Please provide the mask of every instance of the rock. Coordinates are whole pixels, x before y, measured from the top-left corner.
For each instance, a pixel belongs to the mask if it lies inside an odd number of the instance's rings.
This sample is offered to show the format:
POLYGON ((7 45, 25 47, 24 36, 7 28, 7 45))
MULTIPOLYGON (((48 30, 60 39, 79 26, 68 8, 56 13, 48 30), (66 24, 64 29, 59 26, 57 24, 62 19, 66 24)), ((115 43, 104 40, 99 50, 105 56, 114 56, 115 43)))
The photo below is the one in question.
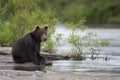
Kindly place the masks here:
POLYGON ((13 48, 9 47, 0 47, 0 55, 7 55, 11 54, 11 49, 13 48))

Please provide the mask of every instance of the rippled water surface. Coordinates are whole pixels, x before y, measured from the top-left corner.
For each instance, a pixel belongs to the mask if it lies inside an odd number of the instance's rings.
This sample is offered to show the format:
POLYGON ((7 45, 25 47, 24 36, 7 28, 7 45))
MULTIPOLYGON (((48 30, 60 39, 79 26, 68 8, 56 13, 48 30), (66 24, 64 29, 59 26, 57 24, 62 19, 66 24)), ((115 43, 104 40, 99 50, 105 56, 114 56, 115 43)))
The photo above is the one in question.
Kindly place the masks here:
MULTIPOLYGON (((98 28, 92 29, 93 28, 86 30, 84 33, 80 31, 79 31, 78 35, 82 36, 86 34, 88 32, 92 32, 90 31, 97 33, 98 37, 94 39, 97 40, 108 40, 110 43, 111 44, 107 47, 102 49, 101 54, 100 54, 98 59, 94 60, 89 59, 90 54, 87 54, 85 55, 89 57, 86 60, 82 61, 72 61, 74 60, 66 61, 53 61, 53 66, 49 67, 47 67, 47 69, 57 72, 67 72, 72 73, 76 72, 74 73, 87 74, 92 74, 99 75, 101 74, 106 75, 104 74, 109 75, 120 75, 120 29, 112 28, 108 28, 110 29, 106 28, 105 29, 103 28, 98 28), (105 61, 105 58, 107 54, 108 59, 109 60, 105 61)), ((59 48, 57 52, 59 53, 57 54, 65 54, 72 50, 71 49, 70 44, 68 44, 66 39, 69 35, 70 32, 72 32, 63 25, 57 25, 56 32, 57 33, 62 33, 63 35, 63 39, 61 41, 62 46, 60 47, 59 48)))

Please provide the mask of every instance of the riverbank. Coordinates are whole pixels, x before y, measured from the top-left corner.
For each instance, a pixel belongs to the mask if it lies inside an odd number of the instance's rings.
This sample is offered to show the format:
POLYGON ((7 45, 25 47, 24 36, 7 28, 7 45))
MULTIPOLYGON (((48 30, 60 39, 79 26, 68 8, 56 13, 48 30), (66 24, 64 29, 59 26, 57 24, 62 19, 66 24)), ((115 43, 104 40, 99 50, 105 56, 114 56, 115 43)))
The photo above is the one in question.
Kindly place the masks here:
POLYGON ((0 80, 119 80, 120 78, 120 76, 99 76, 87 75, 75 74, 63 73, 59 73, 49 72, 45 73, 40 71, 21 71, 7 70, 0 70, 0 80))
MULTIPOLYGON (((120 76, 118 75, 94 75, 90 74, 92 75, 85 74, 69 73, 55 72, 47 70, 46 71, 46 72, 36 70, 30 71, 18 70, 14 69, 16 66, 15 62, 14 64, 13 62, 11 54, 9 54, 11 49, 12 48, 0 48, 0 52, 3 53, 7 53, 4 55, 0 55, 0 80, 119 80, 120 78, 120 76)), ((27 66, 28 68, 28 65, 27 66)))
MULTIPOLYGON (((108 75, 94 75, 90 74, 92 75, 88 74, 90 75, 83 74, 67 73, 54 72, 50 71, 46 71, 46 73, 42 71, 34 70, 36 71, 31 71, 15 70, 5 69, 5 66, 4 68, 3 66, 4 69, 0 69, 0 80, 119 80, 120 78, 120 76, 118 75, 110 75, 112 76, 108 75)), ((10 65, 11 68, 11 65, 9 64, 13 64, 12 63, 8 63, 13 61, 12 60, 12 59, 10 55, 0 55, 0 63, 4 63, 8 62, 6 65, 6 66, 10 67, 7 65, 10 65)))

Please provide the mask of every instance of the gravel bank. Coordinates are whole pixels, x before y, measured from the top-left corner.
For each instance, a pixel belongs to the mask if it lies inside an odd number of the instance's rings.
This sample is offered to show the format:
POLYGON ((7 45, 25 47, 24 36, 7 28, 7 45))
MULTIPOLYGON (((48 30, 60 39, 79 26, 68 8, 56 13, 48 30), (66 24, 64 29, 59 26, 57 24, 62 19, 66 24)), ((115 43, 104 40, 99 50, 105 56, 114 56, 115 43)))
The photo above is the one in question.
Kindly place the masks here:
POLYGON ((70 74, 68 73, 69 74, 63 73, 64 74, 60 73, 49 72, 45 73, 40 71, 21 71, 7 70, 0 70, 0 80, 120 80, 120 76, 92 76, 88 75, 74 74, 70 74))

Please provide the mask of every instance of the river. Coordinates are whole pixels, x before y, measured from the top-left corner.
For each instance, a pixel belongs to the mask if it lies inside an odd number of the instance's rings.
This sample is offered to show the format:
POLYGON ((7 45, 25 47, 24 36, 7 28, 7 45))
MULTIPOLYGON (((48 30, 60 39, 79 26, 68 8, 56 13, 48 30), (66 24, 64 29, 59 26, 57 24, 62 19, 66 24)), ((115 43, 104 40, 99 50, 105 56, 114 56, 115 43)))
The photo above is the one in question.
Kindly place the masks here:
MULTIPOLYGON (((94 39, 99 40, 108 40, 110 43, 111 44, 107 47, 102 49, 101 54, 99 56, 100 58, 93 60, 92 61, 89 57, 85 60, 81 61, 70 60, 68 61, 62 60, 64 61, 53 61, 53 66, 51 66, 47 67, 48 70, 56 72, 73 73, 84 74, 103 75, 120 75, 120 29, 118 28, 114 28, 114 25, 113 28, 90 28, 84 31, 84 33, 80 31, 78 35, 83 36, 81 35, 85 35, 88 32, 93 32, 97 33, 97 37, 94 39), (105 61, 105 58, 107 54, 108 59, 109 60, 105 61)), ((65 54, 71 51, 71 46, 67 41, 67 36, 68 38, 70 31, 71 33, 71 30, 67 28, 67 27, 62 24, 58 24, 56 27, 56 33, 60 33, 63 34, 62 39, 60 42, 61 45, 57 51, 57 54, 65 54)), ((90 54, 86 54, 86 56, 90 56, 90 54)))

